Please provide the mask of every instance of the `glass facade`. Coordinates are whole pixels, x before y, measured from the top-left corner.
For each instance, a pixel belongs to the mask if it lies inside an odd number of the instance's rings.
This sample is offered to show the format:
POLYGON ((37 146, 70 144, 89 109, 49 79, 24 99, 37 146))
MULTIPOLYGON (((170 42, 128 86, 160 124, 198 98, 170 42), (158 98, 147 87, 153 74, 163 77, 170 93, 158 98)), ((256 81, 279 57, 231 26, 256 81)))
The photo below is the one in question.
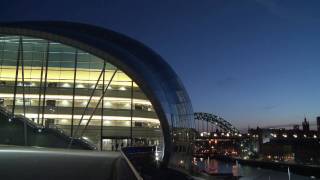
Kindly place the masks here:
MULTIPOLYGON (((63 44, 33 37, 8 35, 0 35, 0 106, 14 113, 23 115, 32 121, 47 128, 57 128, 72 137, 85 139, 93 143, 102 150, 118 150, 122 147, 129 146, 142 146, 149 145, 163 146, 163 137, 159 119, 151 103, 135 82, 120 69, 109 63, 108 59, 102 59, 82 50, 63 44)), ((110 60, 115 57, 109 56, 110 60)))

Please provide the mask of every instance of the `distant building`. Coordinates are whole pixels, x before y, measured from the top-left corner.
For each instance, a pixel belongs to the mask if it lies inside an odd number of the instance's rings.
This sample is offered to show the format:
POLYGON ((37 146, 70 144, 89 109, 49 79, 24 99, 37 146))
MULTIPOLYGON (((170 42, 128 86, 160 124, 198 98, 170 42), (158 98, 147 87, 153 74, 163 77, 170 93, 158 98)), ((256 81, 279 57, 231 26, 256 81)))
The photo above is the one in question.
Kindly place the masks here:
POLYGON ((309 129, 309 124, 305 118, 303 123, 303 129, 299 129, 269 128, 265 128, 249 129, 248 134, 250 140, 245 144, 253 145, 257 144, 257 152, 259 157, 265 160, 274 160, 288 162, 294 162, 305 163, 320 164, 320 157, 318 152, 320 151, 320 145, 319 143, 320 137, 317 131, 309 129))
POLYGON ((317 119, 317 130, 320 135, 320 116, 318 116, 317 119))
POLYGON ((293 130, 299 130, 299 125, 293 125, 293 130))
POLYGON ((303 131, 306 132, 310 131, 310 128, 309 123, 306 118, 305 116, 303 123, 302 121, 302 123, 303 131))

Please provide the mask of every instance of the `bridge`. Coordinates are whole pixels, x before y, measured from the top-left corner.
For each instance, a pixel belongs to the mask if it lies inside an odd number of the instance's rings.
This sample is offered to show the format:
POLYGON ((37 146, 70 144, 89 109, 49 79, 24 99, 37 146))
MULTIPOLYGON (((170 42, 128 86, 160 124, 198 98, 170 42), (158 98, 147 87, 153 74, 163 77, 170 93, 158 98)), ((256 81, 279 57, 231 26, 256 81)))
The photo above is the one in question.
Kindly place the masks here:
POLYGON ((233 133, 233 134, 241 132, 229 122, 223 118, 219 116, 213 114, 202 112, 195 112, 194 115, 196 127, 196 130, 200 133, 206 132, 207 133, 213 132, 217 130, 221 132, 233 133))

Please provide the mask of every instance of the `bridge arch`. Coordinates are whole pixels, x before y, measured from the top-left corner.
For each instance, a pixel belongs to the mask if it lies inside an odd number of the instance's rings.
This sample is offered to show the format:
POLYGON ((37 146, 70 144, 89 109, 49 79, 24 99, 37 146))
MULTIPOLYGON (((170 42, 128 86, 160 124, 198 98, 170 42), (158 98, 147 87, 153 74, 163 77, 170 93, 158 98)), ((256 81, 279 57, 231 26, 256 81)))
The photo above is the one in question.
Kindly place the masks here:
POLYGON ((233 133, 239 133, 240 131, 236 128, 229 122, 223 118, 213 114, 202 112, 195 112, 194 114, 196 126, 196 130, 201 133, 202 132, 212 132, 212 131, 217 129, 224 132, 233 133))

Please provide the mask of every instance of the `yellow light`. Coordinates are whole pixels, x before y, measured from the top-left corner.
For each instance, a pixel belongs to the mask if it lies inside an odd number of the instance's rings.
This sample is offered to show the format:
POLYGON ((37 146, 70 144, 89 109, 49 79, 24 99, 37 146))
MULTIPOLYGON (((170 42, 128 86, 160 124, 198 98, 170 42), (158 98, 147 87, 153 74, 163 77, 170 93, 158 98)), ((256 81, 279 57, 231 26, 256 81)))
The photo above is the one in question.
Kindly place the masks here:
MULTIPOLYGON (((64 68, 48 67, 48 77, 47 82, 68 83, 73 83, 74 77, 74 68, 64 68), (63 72, 63 78, 62 80, 59 73, 63 72)), ((76 83, 80 83, 95 84, 100 74, 101 69, 90 69, 78 68, 77 73, 76 83)), ((25 80, 33 82, 40 82, 41 71, 41 67, 35 67, 25 66, 24 69, 25 80)), ((127 76, 124 72, 118 71, 111 84, 112 85, 127 86, 131 86, 131 82, 132 82, 131 78, 127 76)), ((2 66, 1 70, 3 74, 0 79, 2 81, 15 81, 15 76, 16 66, 2 66)), ((108 84, 110 78, 114 72, 114 70, 107 70, 106 73, 105 84, 108 84)), ((18 81, 22 81, 22 76, 18 76, 18 81)), ((132 83, 134 87, 138 87, 136 83, 132 83)), ((20 74, 22 73, 21 68, 18 73, 20 74)), ((100 81, 99 84, 103 84, 103 81, 100 81)))
MULTIPOLYGON (((44 114, 44 118, 55 119, 71 119, 72 115, 70 114, 44 114)), ((125 121, 129 121, 131 120, 131 117, 127 116, 103 116, 103 120, 108 120, 125 121)), ((133 117, 132 119, 135 121, 143 122, 158 123, 159 123, 159 120, 155 118, 149 118, 137 117, 133 117)), ((28 113, 27 112, 26 117, 31 118, 37 118, 38 116, 38 114, 34 114, 28 113)), ((101 120, 101 116, 99 115, 94 115, 93 117, 92 115, 92 120, 101 120)), ((81 117, 81 115, 74 115, 74 119, 80 119, 81 117)), ((89 119, 90 115, 86 115, 82 118, 85 119, 89 119)), ((42 118, 42 114, 40 114, 39 117, 42 118)))
MULTIPOLYGON (((46 97, 46 99, 55 100, 72 100, 73 98, 73 96, 67 95, 53 95, 47 94, 46 97)), ((131 99, 129 98, 111 97, 104 97, 104 101, 108 101, 125 102, 131 102, 131 99)), ((136 104, 152 105, 151 104, 151 102, 147 100, 141 99, 133 99, 133 103, 136 104)), ((39 95, 35 94, 25 94, 25 98, 34 99, 38 99, 39 97, 39 95)), ((90 96, 74 96, 75 100, 89 100, 90 98, 90 96)), ((0 93, 0 97, 3 98, 13 98, 14 95, 12 94, 4 93, 0 93)), ((98 100, 101 98, 98 96, 94 96, 93 95, 92 100, 98 100)), ((21 94, 16 94, 16 98, 21 98, 24 96, 21 94)))

